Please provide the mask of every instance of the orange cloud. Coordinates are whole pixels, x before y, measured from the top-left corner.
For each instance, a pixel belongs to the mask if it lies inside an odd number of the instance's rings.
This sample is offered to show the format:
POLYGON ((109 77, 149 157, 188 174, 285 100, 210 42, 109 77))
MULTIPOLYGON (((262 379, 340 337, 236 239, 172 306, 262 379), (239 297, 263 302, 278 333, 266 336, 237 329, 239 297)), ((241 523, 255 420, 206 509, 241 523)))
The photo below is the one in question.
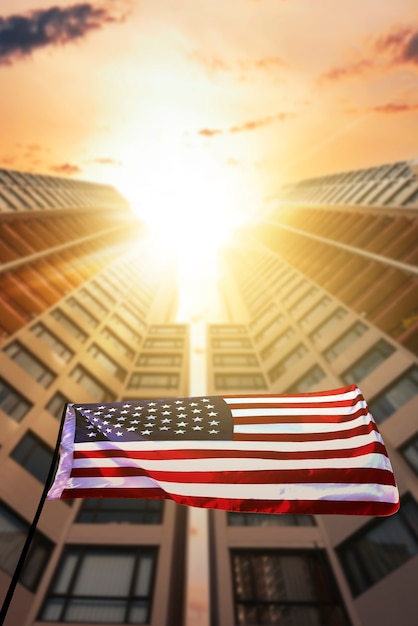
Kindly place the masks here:
POLYGON ((418 111, 418 104, 393 103, 386 103, 388 104, 374 106, 371 110, 378 113, 391 114, 410 112, 418 111))
POLYGON ((198 131, 198 134, 202 136, 208 137, 212 137, 223 133, 223 131, 218 129, 209 129, 205 128, 198 131))
POLYGON ((260 119, 247 122, 241 125, 231 127, 229 130, 230 133, 236 133, 240 132, 251 131, 270 124, 276 121, 283 121, 292 116, 292 114, 286 113, 280 113, 274 116, 270 116, 260 119))
POLYGON ((52 166, 51 165, 50 170, 51 170, 58 173, 67 175, 71 176, 71 175, 79 173, 82 171, 81 168, 76 165, 66 163, 58 165, 52 166))

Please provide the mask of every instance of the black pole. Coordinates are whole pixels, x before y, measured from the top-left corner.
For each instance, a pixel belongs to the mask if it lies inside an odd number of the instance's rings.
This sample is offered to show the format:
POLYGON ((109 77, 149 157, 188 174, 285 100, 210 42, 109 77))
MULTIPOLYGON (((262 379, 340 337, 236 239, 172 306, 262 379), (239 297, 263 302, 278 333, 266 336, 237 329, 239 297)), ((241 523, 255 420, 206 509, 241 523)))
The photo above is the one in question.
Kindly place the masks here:
POLYGON ((39 519, 46 499, 47 494, 52 483, 59 455, 60 445, 67 405, 65 405, 63 412, 55 450, 51 462, 51 464, 43 491, 36 512, 29 530, 17 564, 1 609, 0 614, 0 626, 3 626, 13 595, 21 574, 32 540, 34 536, 39 519))

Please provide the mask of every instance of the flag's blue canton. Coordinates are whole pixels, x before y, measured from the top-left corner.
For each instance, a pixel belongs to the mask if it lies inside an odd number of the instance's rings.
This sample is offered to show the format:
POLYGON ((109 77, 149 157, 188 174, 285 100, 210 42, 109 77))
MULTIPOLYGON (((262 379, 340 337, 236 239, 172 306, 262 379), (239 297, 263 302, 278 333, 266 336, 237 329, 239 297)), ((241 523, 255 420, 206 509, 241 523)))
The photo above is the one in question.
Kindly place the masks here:
POLYGON ((222 398, 209 396, 193 398, 173 398, 151 401, 130 401, 113 403, 73 405, 76 412, 76 426, 75 443, 98 441, 118 441, 122 442, 144 440, 231 440, 233 423, 229 408, 222 398))

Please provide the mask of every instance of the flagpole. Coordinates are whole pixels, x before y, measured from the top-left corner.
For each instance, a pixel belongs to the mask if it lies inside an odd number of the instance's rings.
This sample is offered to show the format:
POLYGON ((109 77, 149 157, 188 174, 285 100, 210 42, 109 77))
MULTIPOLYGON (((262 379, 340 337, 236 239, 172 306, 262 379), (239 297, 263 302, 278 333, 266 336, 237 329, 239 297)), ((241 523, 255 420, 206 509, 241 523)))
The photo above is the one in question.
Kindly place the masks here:
POLYGON ((65 405, 63 411, 57 441, 51 462, 48 474, 40 500, 36 512, 29 530, 12 578, 0 612, 0 626, 4 624, 13 595, 23 569, 24 564, 33 538, 36 531, 37 525, 50 487, 52 483, 59 455, 60 445, 67 405, 65 405))

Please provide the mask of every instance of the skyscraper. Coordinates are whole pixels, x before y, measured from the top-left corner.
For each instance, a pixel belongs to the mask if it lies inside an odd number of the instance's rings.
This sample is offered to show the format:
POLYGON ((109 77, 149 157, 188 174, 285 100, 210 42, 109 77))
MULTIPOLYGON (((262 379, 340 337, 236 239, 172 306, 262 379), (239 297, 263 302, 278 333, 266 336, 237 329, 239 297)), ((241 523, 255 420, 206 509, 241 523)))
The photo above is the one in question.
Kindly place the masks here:
MULTIPOLYGON (((418 573, 418 437, 416 415, 418 400, 416 279, 418 182, 414 164, 404 162, 287 185, 271 203, 271 210, 238 234, 222 259, 218 317, 206 320, 207 393, 291 393, 335 388, 355 381, 362 389, 388 448, 402 496, 401 511, 393 517, 376 519, 335 516, 256 515, 216 511, 208 513, 209 575, 212 626, 239 624, 397 624, 415 625, 418 606, 413 587, 418 573)), ((0 174, 1 271, 1 302, 0 485, 0 587, 5 589, 38 502, 55 443, 64 402, 98 402, 190 395, 190 325, 176 322, 178 295, 174 270, 150 259, 145 226, 132 214, 125 200, 111 187, 2 170, 0 174)), ((183 624, 187 510, 170 502, 89 500, 46 503, 35 540, 9 613, 9 624, 76 623, 138 623, 175 626, 183 624)))

